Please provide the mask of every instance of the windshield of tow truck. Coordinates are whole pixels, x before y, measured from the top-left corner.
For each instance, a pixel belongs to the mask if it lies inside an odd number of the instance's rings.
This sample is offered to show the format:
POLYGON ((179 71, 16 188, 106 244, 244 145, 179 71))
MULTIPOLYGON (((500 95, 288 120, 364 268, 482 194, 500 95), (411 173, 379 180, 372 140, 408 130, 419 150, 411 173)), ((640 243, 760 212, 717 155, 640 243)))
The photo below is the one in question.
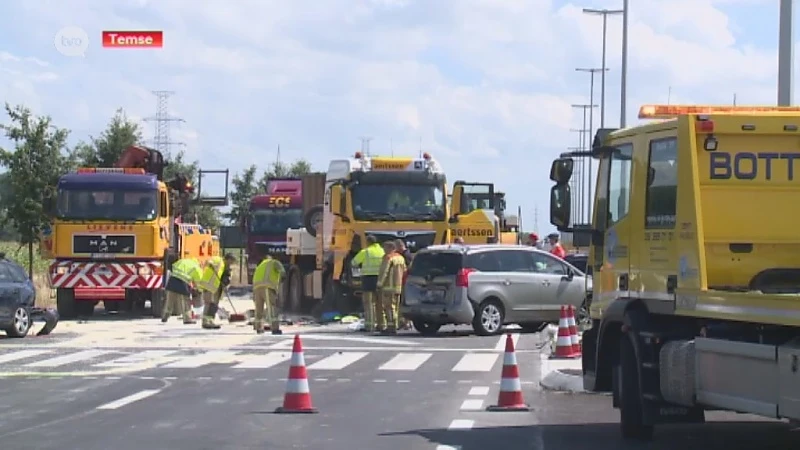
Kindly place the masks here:
POLYGON ((253 235, 285 235, 288 228, 304 228, 302 208, 262 208, 251 210, 248 221, 249 227, 249 233, 253 235))
POLYGON ((417 183, 413 184, 405 183, 359 183, 352 187, 353 212, 356 220, 368 221, 393 220, 432 221, 445 219, 445 190, 444 185, 437 183, 417 183))
POLYGON ((100 190, 72 189, 60 188, 58 192, 57 209, 57 218, 64 220, 100 220, 123 221, 150 221, 156 218, 158 211, 157 203, 158 193, 157 189, 139 190, 124 190, 104 189, 100 190))

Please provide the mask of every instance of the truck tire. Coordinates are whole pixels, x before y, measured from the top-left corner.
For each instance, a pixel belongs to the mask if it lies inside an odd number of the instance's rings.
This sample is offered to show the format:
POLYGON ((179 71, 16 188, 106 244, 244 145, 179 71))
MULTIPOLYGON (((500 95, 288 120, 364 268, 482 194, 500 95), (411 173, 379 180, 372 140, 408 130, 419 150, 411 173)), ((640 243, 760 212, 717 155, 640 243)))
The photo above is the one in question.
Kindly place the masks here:
POLYGON ((643 419, 644 415, 644 400, 639 377, 639 362, 634 347, 633 336, 626 333, 621 336, 620 343, 619 392, 620 425, 623 438, 647 441, 653 438, 654 426, 645 424, 643 419))
POLYGON ((77 317, 76 308, 73 289, 57 288, 56 291, 56 298, 57 308, 60 318, 65 319, 73 319, 77 317))
POLYGON ((314 224, 319 222, 322 220, 322 216, 324 212, 324 205, 318 205, 313 207, 308 210, 304 217, 304 225, 307 231, 312 237, 316 237, 316 228, 314 224))
POLYGON ((303 294, 303 285, 302 274, 297 266, 290 269, 287 283, 288 291, 288 295, 286 296, 288 305, 288 310, 294 313, 302 313, 303 294))
POLYGON ((163 312, 165 293, 164 288, 152 289, 150 296, 151 315, 156 318, 160 318, 163 312))
POLYGON ((322 299, 312 310, 312 315, 317 319, 321 318, 322 314, 334 310, 336 305, 337 299, 340 295, 340 287, 338 283, 334 281, 330 275, 326 279, 322 299))
POLYGON ((98 303, 97 301, 86 300, 83 300, 75 302, 75 311, 78 317, 89 317, 94 315, 95 309, 98 303))

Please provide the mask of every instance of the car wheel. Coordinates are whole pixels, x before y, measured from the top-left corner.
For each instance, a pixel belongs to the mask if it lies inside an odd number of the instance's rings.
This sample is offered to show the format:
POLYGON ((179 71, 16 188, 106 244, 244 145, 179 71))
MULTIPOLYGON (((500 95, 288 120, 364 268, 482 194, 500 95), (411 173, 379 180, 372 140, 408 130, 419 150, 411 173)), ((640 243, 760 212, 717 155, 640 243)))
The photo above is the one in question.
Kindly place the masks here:
POLYGON ((487 299, 480 304, 473 319, 473 327, 476 333, 481 336, 487 336, 496 335, 502 332, 502 328, 504 323, 504 312, 503 307, 499 300, 495 299, 487 299))
POLYGON ((21 338, 26 336, 31 328, 32 324, 30 313, 28 308, 24 306, 18 306, 14 312, 11 326, 5 330, 10 337, 21 338))
POLYGON ((421 335, 428 336, 432 336, 436 334, 440 328, 441 328, 442 324, 436 323, 431 322, 417 319, 412 321, 414 327, 421 335))

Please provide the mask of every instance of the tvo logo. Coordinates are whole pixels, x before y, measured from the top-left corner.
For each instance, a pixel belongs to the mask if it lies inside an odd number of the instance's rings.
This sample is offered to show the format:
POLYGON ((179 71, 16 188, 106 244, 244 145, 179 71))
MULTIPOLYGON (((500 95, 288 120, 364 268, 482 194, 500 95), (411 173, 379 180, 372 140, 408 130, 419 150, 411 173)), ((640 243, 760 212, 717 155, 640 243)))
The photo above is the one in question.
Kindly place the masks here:
POLYGON ((73 26, 69 26, 63 28, 56 33, 54 40, 55 47, 58 52, 66 56, 78 56, 83 57, 89 44, 89 38, 85 30, 79 27, 73 26))

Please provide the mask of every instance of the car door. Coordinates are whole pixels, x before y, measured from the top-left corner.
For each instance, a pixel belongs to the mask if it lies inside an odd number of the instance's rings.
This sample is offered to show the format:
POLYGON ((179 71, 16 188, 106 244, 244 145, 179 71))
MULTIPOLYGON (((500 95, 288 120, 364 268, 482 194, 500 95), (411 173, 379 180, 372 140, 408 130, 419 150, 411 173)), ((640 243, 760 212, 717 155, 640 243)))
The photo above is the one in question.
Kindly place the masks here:
POLYGON ((0 322, 5 322, 10 320, 16 308, 17 302, 17 297, 19 293, 18 287, 16 295, 14 293, 15 285, 10 271, 5 263, 0 262, 0 322))
POLYGON ((509 250, 505 249, 491 252, 496 256, 499 263, 499 274, 502 285, 501 289, 506 293, 506 320, 510 321, 525 320, 535 309, 536 299, 540 294, 540 283, 536 278, 526 251, 522 250, 509 250))
POLYGON ((573 270, 557 257, 543 252, 529 252, 536 268, 537 276, 540 283, 540 292, 539 301, 543 309, 558 309, 562 306, 571 305, 579 309, 585 296, 584 278, 573 270))
POLYGON ((35 303, 35 290, 33 285, 25 270, 20 266, 14 263, 6 261, 7 262, 2 263, 9 271, 12 283, 11 295, 15 297, 19 303, 33 307, 35 303))

